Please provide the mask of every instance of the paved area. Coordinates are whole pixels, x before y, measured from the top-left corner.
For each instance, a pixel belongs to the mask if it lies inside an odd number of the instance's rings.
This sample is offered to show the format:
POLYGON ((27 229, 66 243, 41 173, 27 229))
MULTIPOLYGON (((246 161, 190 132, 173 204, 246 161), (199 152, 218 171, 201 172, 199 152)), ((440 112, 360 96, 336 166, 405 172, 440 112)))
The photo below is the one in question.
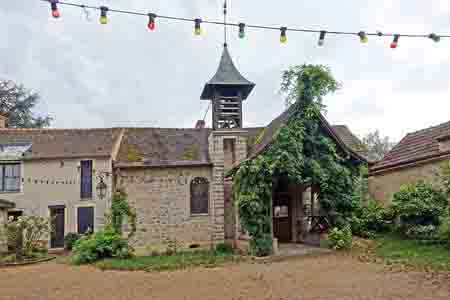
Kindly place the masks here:
POLYGON ((313 299, 422 299, 450 299, 450 278, 447 274, 435 275, 417 272, 389 272, 382 264, 367 264, 349 256, 331 254, 322 256, 313 256, 266 264, 258 264, 246 263, 210 269, 203 268, 174 272, 157 273, 100 271, 91 267, 76 267, 50 262, 45 264, 0 270, 0 300, 70 299, 193 299, 197 300, 204 299, 313 299))

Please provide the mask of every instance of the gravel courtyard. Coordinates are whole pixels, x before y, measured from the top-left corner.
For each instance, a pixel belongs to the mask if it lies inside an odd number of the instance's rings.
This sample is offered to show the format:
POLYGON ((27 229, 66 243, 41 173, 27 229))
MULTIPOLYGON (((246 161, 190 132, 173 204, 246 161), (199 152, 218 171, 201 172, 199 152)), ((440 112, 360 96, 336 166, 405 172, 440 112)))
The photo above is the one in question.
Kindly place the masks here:
POLYGON ((352 257, 332 254, 324 256, 304 258, 269 264, 257 264, 245 263, 213 269, 199 268, 184 271, 157 273, 100 271, 91 267, 74 267, 53 262, 25 267, 0 269, 0 299, 12 299, 29 300, 44 299, 50 300, 77 299, 193 299, 197 300, 212 299, 354 299, 450 299, 450 278, 447 274, 436 276, 418 272, 399 272, 387 271, 383 265, 363 263, 352 257))

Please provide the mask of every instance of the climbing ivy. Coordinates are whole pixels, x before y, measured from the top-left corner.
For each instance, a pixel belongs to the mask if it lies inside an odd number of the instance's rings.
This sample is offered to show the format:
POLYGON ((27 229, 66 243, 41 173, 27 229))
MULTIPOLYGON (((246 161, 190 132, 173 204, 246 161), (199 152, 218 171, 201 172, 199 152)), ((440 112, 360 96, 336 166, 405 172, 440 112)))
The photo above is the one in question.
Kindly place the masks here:
POLYGON ((321 112, 324 108, 321 101, 322 97, 327 93, 338 89, 338 84, 332 77, 329 70, 325 66, 304 65, 295 67, 284 73, 282 89, 287 95, 288 102, 297 99, 291 105, 288 111, 289 115, 283 126, 274 134, 272 142, 266 150, 255 158, 244 161, 237 169, 232 171, 234 192, 235 199, 238 207, 241 225, 251 237, 251 249, 254 254, 260 256, 269 255, 272 251, 272 190, 277 178, 286 177, 291 183, 317 186, 321 189, 318 195, 322 210, 329 213, 333 212, 338 215, 345 217, 350 215, 355 206, 352 195, 354 183, 358 170, 349 161, 345 154, 338 151, 334 142, 323 130, 321 119, 321 112))
POLYGON ((111 212, 109 217, 111 226, 116 233, 122 234, 123 223, 124 217, 128 218, 128 222, 130 225, 131 229, 127 238, 131 238, 135 234, 136 230, 136 214, 133 208, 129 204, 127 200, 127 196, 123 191, 118 191, 113 194, 111 208, 111 212))

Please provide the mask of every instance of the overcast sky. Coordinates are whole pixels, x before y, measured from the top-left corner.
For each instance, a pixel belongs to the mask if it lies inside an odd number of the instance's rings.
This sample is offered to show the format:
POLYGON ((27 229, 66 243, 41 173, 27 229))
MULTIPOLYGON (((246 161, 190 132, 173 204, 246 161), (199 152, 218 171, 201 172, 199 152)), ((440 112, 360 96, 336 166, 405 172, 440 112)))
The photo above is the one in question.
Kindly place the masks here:
MULTIPOLYGON (((38 111, 48 113, 55 118, 53 127, 99 127, 124 126, 191 127, 204 113, 209 103, 199 99, 204 84, 215 72, 220 58, 223 32, 221 27, 203 24, 206 35, 200 38, 193 36, 193 24, 157 20, 157 30, 150 33, 146 27, 147 18, 110 13, 110 23, 106 26, 98 24, 98 11, 90 11, 92 21, 86 20, 83 10, 60 5, 62 17, 56 20, 50 17, 49 4, 38 0, 4 1, 0 3, 0 78, 14 80, 38 92, 43 97, 38 111)), ((279 32, 248 30, 245 40, 238 40, 236 29, 230 29, 230 52, 238 68, 245 77, 256 83, 256 87, 244 105, 244 121, 247 126, 265 125, 284 109, 284 101, 278 93, 281 72, 290 66, 304 63, 327 64, 343 86, 339 92, 324 99, 328 108, 326 116, 332 124, 347 124, 359 137, 376 129, 396 140, 408 132, 445 122, 450 120, 449 78, 450 72, 450 38, 434 44, 431 40, 400 38, 399 49, 389 49, 390 38, 371 38, 367 45, 361 45, 356 37, 327 36, 324 48, 317 47, 318 36, 314 34, 288 33, 288 44, 279 45, 279 32)), ((274 1, 248 0, 244 1, 230 0, 229 20, 235 22, 318 29, 352 31, 376 31, 408 33, 450 33, 450 0, 419 1, 396 0, 363 1, 359 0, 334 1, 328 0, 303 1, 281 0, 274 1)), ((158 14, 193 18, 220 19, 223 0, 70 0, 74 2, 95 5, 108 5, 112 8, 154 12, 158 14)))

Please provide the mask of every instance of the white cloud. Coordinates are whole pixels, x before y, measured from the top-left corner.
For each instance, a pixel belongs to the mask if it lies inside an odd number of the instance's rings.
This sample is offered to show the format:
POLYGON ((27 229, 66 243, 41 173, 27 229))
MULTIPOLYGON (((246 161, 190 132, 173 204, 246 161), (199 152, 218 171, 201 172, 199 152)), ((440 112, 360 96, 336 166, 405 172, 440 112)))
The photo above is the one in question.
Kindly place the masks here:
MULTIPOLYGON (((104 26, 98 25, 98 12, 90 11, 92 22, 87 22, 81 9, 60 6, 62 18, 58 20, 51 19, 48 4, 37 0, 22 1, 0 1, 0 17, 4 26, 0 27, 0 35, 8 41, 0 45, 0 77, 16 80, 39 92, 43 101, 38 110, 54 115, 56 127, 86 127, 132 125, 142 125, 168 127, 191 126, 204 115, 208 102, 198 100, 204 84, 215 72, 221 54, 222 27, 204 24, 205 36, 199 39, 192 35, 193 25, 157 19, 157 30, 149 33, 146 27, 147 19, 110 13, 110 24, 104 26)), ((450 40, 444 38, 438 45, 427 39, 413 39, 401 38, 399 49, 389 50, 390 38, 371 38, 368 45, 361 45, 356 37, 338 37, 329 35, 323 48, 316 47, 318 35, 288 32, 288 45, 279 46, 279 33, 248 29, 246 39, 239 40, 235 29, 229 31, 231 53, 238 67, 245 76, 257 84, 253 94, 244 104, 244 121, 250 126, 265 125, 284 109, 284 101, 277 92, 282 71, 292 65, 306 63, 328 64, 339 81, 343 82, 343 89, 336 94, 325 99, 328 109, 327 116, 332 123, 346 124, 360 136, 376 128, 398 140, 407 132, 450 120, 450 111, 448 81, 450 61, 448 54, 450 40)), ((365 3, 355 0, 343 1, 230 1, 230 21, 325 29, 420 33, 445 33, 450 24, 450 5, 448 1, 372 1, 365 3)), ((80 0, 80 2, 187 17, 207 17, 220 20, 222 1, 178 0, 162 1, 80 0)))

